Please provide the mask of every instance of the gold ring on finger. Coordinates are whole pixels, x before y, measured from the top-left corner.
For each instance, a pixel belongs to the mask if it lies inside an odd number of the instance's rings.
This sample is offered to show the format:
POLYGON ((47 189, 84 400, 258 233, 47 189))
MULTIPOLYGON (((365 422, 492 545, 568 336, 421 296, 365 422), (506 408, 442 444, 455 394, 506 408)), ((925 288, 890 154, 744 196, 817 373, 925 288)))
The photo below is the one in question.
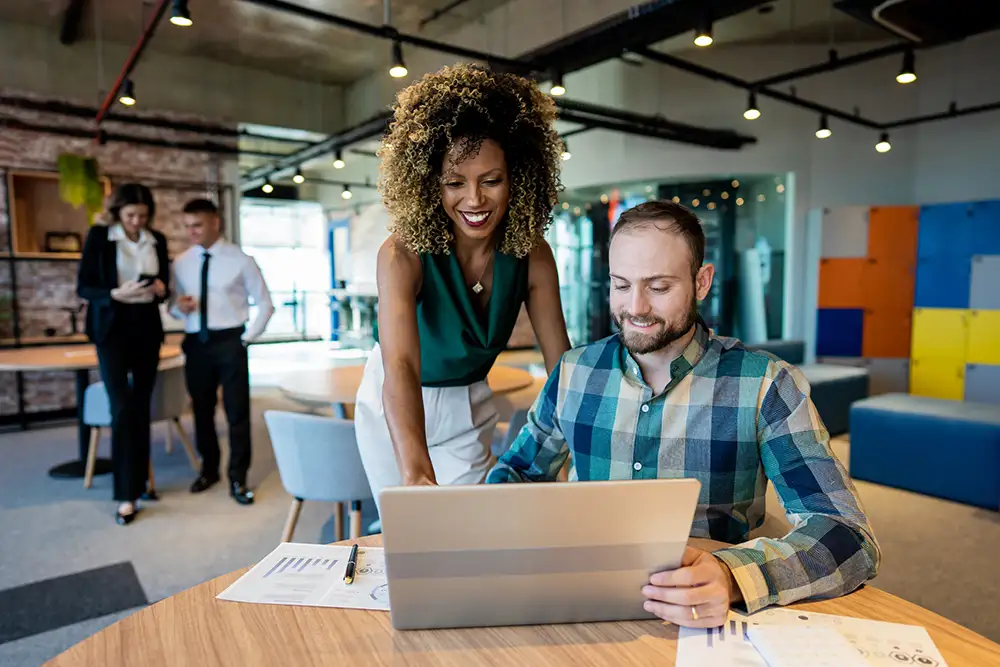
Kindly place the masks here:
POLYGON ((691 606, 690 608, 693 620, 699 620, 699 614, 698 614, 696 606, 691 606))

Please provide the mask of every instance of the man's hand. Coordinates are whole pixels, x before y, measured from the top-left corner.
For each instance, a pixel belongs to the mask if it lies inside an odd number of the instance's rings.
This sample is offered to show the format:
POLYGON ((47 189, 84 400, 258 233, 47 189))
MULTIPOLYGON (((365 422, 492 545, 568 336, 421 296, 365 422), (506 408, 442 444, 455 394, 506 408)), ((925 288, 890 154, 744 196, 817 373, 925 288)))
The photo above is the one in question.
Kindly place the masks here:
POLYGON ((653 574, 650 578, 650 583, 641 590, 647 599, 643 608, 664 620, 680 626, 699 628, 714 628, 724 624, 731 603, 740 597, 739 590, 728 567, 709 552, 689 546, 685 550, 680 569, 653 574))
POLYGON ((179 296, 176 302, 176 305, 181 312, 186 315, 193 313, 197 308, 197 301, 193 296, 187 295, 179 296))
POLYGON ((433 469, 429 471, 411 471, 403 475, 403 486, 416 486, 423 485, 436 486, 437 484, 433 469))

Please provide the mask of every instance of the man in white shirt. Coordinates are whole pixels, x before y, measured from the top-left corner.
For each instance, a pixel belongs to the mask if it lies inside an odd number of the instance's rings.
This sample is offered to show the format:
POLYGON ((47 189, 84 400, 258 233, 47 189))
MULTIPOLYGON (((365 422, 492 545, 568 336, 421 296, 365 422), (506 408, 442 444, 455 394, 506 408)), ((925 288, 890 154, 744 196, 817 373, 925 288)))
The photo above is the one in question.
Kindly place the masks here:
POLYGON ((206 199, 193 199, 184 206, 183 213, 191 247, 173 261, 174 305, 171 312, 185 323, 186 382, 193 406, 197 447, 202 457, 202 471, 190 488, 192 494, 204 491, 220 480, 220 452, 214 422, 218 388, 222 386, 224 407, 229 427, 230 457, 228 470, 229 492, 236 502, 245 505, 253 504, 253 493, 246 485, 251 456, 250 396, 247 346, 261 335, 274 311, 270 294, 256 262, 238 247, 222 238, 220 217, 216 205, 206 199), (251 300, 259 311, 247 327, 251 300))

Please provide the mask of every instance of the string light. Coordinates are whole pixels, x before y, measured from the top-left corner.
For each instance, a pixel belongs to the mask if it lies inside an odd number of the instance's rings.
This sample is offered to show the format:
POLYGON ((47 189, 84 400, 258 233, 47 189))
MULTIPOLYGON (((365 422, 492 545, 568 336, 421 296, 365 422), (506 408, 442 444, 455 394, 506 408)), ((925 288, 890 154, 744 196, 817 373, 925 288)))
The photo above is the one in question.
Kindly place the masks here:
POLYGON ((265 180, 265 182, 260 189, 266 194, 272 193, 274 189, 272 185, 269 180, 265 180))
POLYGON ((566 91, 563 81, 563 76, 561 72, 555 72, 552 78, 552 83, 549 91, 552 96, 560 96, 565 95, 566 91))
POLYGON ((345 163, 343 159, 341 149, 337 149, 335 155, 335 159, 333 165, 335 169, 341 169, 345 167, 345 163))
POLYGON ((348 200, 352 198, 353 194, 349 186, 345 184, 341 195, 343 199, 348 200))
POLYGON ((305 178, 300 169, 296 171, 296 172, 292 179, 296 184, 301 184, 305 182, 305 178))
POLYGON ((742 197, 738 197, 736 200, 737 207, 738 206, 743 206, 744 202, 744 200, 742 197))

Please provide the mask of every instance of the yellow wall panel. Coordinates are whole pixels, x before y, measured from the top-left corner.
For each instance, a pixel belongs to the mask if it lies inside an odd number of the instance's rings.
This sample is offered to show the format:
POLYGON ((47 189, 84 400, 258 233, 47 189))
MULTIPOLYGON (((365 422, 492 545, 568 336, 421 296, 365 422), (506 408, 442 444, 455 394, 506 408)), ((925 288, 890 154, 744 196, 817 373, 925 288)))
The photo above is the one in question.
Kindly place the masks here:
POLYGON ((934 359, 928 360, 913 358, 910 364, 910 394, 944 399, 963 400, 964 396, 964 382, 965 364, 961 362, 943 361, 934 359))
POLYGON ((971 363, 1000 365, 1000 311, 992 310, 972 310, 969 316, 967 361, 971 363))
POLYGON ((913 318, 913 334, 911 348, 911 355, 913 359, 948 361, 965 363, 967 354, 969 310, 961 309, 915 308, 913 318))

